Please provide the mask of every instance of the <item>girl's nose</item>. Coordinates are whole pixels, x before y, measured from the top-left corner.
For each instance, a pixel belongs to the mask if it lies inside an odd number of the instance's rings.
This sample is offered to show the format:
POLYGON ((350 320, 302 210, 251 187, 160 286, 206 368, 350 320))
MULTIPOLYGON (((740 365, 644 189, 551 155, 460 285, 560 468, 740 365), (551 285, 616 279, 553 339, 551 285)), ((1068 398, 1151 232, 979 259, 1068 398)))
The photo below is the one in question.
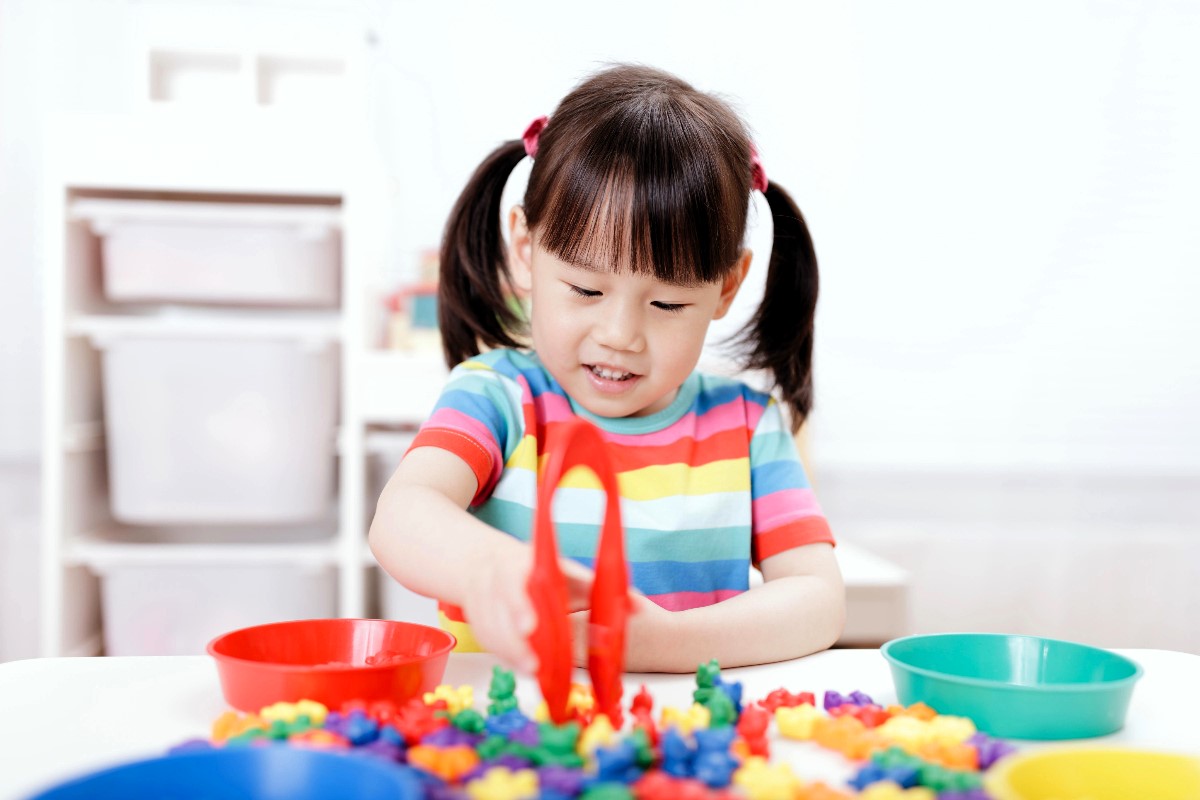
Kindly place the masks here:
POLYGON ((593 338, 597 343, 615 351, 640 352, 646 347, 639 311, 631 304, 622 304, 601 310, 593 328, 593 338))

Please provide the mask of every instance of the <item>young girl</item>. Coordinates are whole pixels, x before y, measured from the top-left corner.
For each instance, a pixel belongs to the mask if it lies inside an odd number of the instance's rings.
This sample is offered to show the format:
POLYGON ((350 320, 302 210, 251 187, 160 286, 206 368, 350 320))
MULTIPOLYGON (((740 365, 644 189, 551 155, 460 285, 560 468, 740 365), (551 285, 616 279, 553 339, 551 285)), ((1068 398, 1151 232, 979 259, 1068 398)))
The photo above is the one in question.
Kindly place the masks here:
MULTIPOLYGON (((740 382, 695 373, 709 323, 726 314, 752 262, 743 242, 751 190, 764 191, 774 219, 774 239, 763 302, 744 333, 748 367, 771 373, 796 430, 810 409, 813 322, 818 282, 815 255, 802 215, 782 188, 768 181, 744 126, 724 103, 659 70, 619 65, 594 75, 569 94, 549 118, 536 119, 521 139, 503 143, 478 168, 453 209, 442 246, 439 312, 446 359, 454 368, 437 406, 382 494, 370 533, 371 548, 386 570, 409 589, 441 600, 442 621, 459 639, 459 649, 486 649, 528 673, 537 666, 526 640, 535 622, 525 591, 538 467, 548 430, 575 416, 600 427, 617 473, 631 582, 638 592, 627 634, 627 670, 687 672, 713 657, 726 667, 790 659, 829 647, 843 628, 844 595, 830 531, 814 499, 777 402, 740 382), (534 160, 523 205, 510 210, 507 247, 500 231, 502 190, 513 167, 526 156, 534 160), (750 590, 750 564, 760 566, 765 582, 750 590), (510 299, 528 299, 528 327, 510 299)), ((554 517, 572 597, 576 663, 585 663, 587 593, 604 500, 598 483, 575 473, 556 494, 554 517)))

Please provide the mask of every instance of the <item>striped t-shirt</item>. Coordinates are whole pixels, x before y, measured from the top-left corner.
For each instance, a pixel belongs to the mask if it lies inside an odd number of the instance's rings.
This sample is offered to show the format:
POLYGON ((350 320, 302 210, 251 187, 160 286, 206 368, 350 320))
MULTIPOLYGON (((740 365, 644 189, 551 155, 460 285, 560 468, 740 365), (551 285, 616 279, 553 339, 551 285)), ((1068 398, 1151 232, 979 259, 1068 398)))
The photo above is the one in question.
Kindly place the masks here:
MULTIPOLYGON (((676 611, 714 604, 748 590, 749 566, 791 548, 818 542, 834 543, 831 531, 815 500, 792 439, 774 400, 736 380, 693 372, 667 408, 645 417, 602 418, 575 404, 532 352, 498 349, 475 357, 454 368, 435 408, 411 447, 434 446, 453 452, 470 465, 479 482, 470 510, 477 518, 521 540, 531 539, 538 469, 549 431, 578 415, 595 424, 610 445, 610 459, 617 473, 626 553, 633 585, 664 609, 676 611)), ((555 496, 553 512, 560 554, 592 567, 604 504, 602 488, 589 469, 569 471, 555 496)), ((460 648, 472 649, 473 638, 461 625, 461 612, 443 604, 443 621, 461 638, 460 648)))

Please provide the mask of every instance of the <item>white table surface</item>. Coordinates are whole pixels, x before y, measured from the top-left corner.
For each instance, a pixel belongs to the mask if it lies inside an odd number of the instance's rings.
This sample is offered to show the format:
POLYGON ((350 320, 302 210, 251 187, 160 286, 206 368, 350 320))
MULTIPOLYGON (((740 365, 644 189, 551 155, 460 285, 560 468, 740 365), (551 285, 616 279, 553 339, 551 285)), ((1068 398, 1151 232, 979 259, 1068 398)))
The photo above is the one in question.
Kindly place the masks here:
MULTIPOLYGON (((121 762, 163 754, 170 747, 188 739, 207 736, 213 721, 228 708, 221 694, 215 666, 207 656, 37 659, 0 664, 0 798, 20 798, 67 778, 121 762)), ((1135 689, 1125 729, 1113 735, 1086 741, 1090 744, 1124 744, 1200 754, 1200 656, 1160 650, 1121 650, 1142 665, 1146 673, 1135 689)), ((864 691, 883 704, 896 701, 888 666, 877 650, 832 650, 790 662, 722 671, 724 677, 744 683, 744 698, 756 699, 779 687, 822 694, 825 690, 864 691)), ((837 782, 853 774, 853 764, 810 743, 780 741, 773 745, 773 759, 787 760, 801 777, 837 782)), ((625 680, 628 693, 644 682, 656 698, 656 716, 663 705, 688 706, 694 685, 694 675, 630 675, 625 680)), ((444 682, 475 687, 477 707, 485 700, 494 658, 481 654, 451 655, 444 682)), ((532 713, 537 695, 536 683, 524 678, 517 689, 523 711, 532 713)), ((1036 743, 1017 743, 1022 748, 1048 746, 1036 743)), ((586 683, 586 673, 577 670, 576 679, 586 683)))

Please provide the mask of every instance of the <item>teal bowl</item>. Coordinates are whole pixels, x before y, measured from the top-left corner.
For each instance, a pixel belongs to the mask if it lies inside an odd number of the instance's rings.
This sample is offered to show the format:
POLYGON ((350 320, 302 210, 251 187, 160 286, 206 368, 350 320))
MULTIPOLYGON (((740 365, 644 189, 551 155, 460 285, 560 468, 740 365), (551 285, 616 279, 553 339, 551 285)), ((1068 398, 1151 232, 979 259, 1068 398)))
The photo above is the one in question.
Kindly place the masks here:
POLYGON ((887 642, 880 650, 890 666, 899 701, 905 705, 923 701, 939 713, 969 717, 981 731, 996 737, 1044 740, 1080 739, 1106 735, 1123 727, 1134 685, 1143 671, 1134 661, 1103 649, 1067 641, 1020 635, 965 633, 908 636, 887 642))

